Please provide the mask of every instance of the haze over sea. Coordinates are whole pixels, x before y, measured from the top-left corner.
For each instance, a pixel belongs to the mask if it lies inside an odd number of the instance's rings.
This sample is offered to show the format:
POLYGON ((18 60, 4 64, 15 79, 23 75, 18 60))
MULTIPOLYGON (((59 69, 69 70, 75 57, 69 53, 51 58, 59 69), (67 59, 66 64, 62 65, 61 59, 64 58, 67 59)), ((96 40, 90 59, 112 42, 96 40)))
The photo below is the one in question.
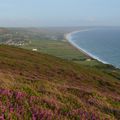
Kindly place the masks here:
POLYGON ((105 63, 111 64, 115 66, 120 68, 120 27, 116 27, 112 28, 105 28, 91 29, 78 32, 75 32, 70 35, 72 36, 69 36, 69 41, 77 47, 81 49, 88 54, 96 59, 105 63))

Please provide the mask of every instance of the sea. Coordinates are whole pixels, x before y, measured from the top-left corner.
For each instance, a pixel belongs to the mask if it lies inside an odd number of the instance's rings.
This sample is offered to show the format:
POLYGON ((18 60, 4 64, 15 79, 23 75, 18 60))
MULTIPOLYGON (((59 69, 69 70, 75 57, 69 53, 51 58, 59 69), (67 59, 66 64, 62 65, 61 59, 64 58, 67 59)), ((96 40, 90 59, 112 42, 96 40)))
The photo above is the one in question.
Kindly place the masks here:
POLYGON ((77 31, 73 32, 72 33, 68 35, 68 39, 74 46, 83 51, 92 57, 104 63, 113 65, 114 66, 118 68, 120 68, 120 27, 109 27, 107 28, 91 28, 84 30, 77 31))

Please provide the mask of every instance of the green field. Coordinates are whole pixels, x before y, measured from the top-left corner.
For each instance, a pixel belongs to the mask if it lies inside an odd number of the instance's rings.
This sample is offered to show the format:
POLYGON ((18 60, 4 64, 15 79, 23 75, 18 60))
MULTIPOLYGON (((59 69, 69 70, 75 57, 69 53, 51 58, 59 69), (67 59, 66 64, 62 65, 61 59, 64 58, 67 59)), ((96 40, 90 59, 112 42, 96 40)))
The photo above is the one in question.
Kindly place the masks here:
POLYGON ((73 61, 77 63, 82 64, 88 66, 94 66, 101 65, 101 63, 96 60, 92 59, 89 61, 86 60, 90 58, 84 54, 77 49, 75 48, 69 43, 68 42, 67 40, 43 40, 39 39, 41 40, 31 40, 31 42, 21 47, 23 48, 31 50, 34 48, 36 48, 38 51, 39 52, 45 53, 55 56, 68 60, 73 61))
POLYGON ((85 55, 80 52, 71 46, 67 41, 57 40, 33 40, 32 39, 31 44, 26 45, 23 47, 31 50, 34 48, 37 48, 39 52, 47 53, 55 56, 70 60, 76 59, 79 60, 86 59, 85 55))

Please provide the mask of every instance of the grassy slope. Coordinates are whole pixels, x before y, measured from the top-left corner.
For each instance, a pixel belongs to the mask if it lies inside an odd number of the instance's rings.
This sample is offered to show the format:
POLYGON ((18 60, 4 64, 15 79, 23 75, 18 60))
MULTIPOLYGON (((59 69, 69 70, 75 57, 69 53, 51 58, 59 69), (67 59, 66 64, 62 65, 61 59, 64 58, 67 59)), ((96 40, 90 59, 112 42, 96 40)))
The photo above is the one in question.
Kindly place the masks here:
POLYGON ((45 54, 29 51, 13 47, 1 45, 0 48, 0 91, 0 105, 1 103, 0 112, 1 117, 12 117, 12 119, 28 119, 32 118, 34 120, 35 118, 39 119, 41 118, 49 120, 50 119, 61 119, 59 120, 69 119, 73 120, 80 119, 93 119, 95 116, 95 119, 101 118, 101 119, 105 118, 109 118, 110 120, 115 119, 120 119, 120 83, 119 79, 116 74, 114 76, 114 72, 109 75, 103 72, 96 68, 90 68, 83 66, 67 61, 45 54))

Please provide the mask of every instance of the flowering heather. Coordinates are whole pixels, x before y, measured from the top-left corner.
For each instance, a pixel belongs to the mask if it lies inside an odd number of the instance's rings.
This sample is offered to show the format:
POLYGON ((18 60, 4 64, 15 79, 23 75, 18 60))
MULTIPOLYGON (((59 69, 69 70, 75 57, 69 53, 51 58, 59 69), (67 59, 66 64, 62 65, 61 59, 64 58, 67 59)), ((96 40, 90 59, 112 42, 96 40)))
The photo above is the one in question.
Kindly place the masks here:
POLYGON ((69 114, 69 116, 73 116, 73 118, 80 118, 85 119, 85 120, 89 118, 91 120, 101 120, 101 119, 100 115, 96 115, 95 113, 90 113, 86 111, 79 109, 78 109, 71 111, 69 114))
POLYGON ((16 119, 21 120, 21 119, 44 120, 55 120, 69 119, 74 120, 72 119, 77 119, 88 120, 86 119, 95 120, 100 120, 100 117, 95 115, 94 113, 90 113, 83 110, 79 109, 72 110, 68 112, 63 114, 59 105, 56 100, 52 99, 50 99, 46 98, 42 99, 36 96, 30 96, 25 93, 21 92, 18 92, 10 90, 4 89, 0 89, 0 120, 10 119, 8 120, 16 119))

